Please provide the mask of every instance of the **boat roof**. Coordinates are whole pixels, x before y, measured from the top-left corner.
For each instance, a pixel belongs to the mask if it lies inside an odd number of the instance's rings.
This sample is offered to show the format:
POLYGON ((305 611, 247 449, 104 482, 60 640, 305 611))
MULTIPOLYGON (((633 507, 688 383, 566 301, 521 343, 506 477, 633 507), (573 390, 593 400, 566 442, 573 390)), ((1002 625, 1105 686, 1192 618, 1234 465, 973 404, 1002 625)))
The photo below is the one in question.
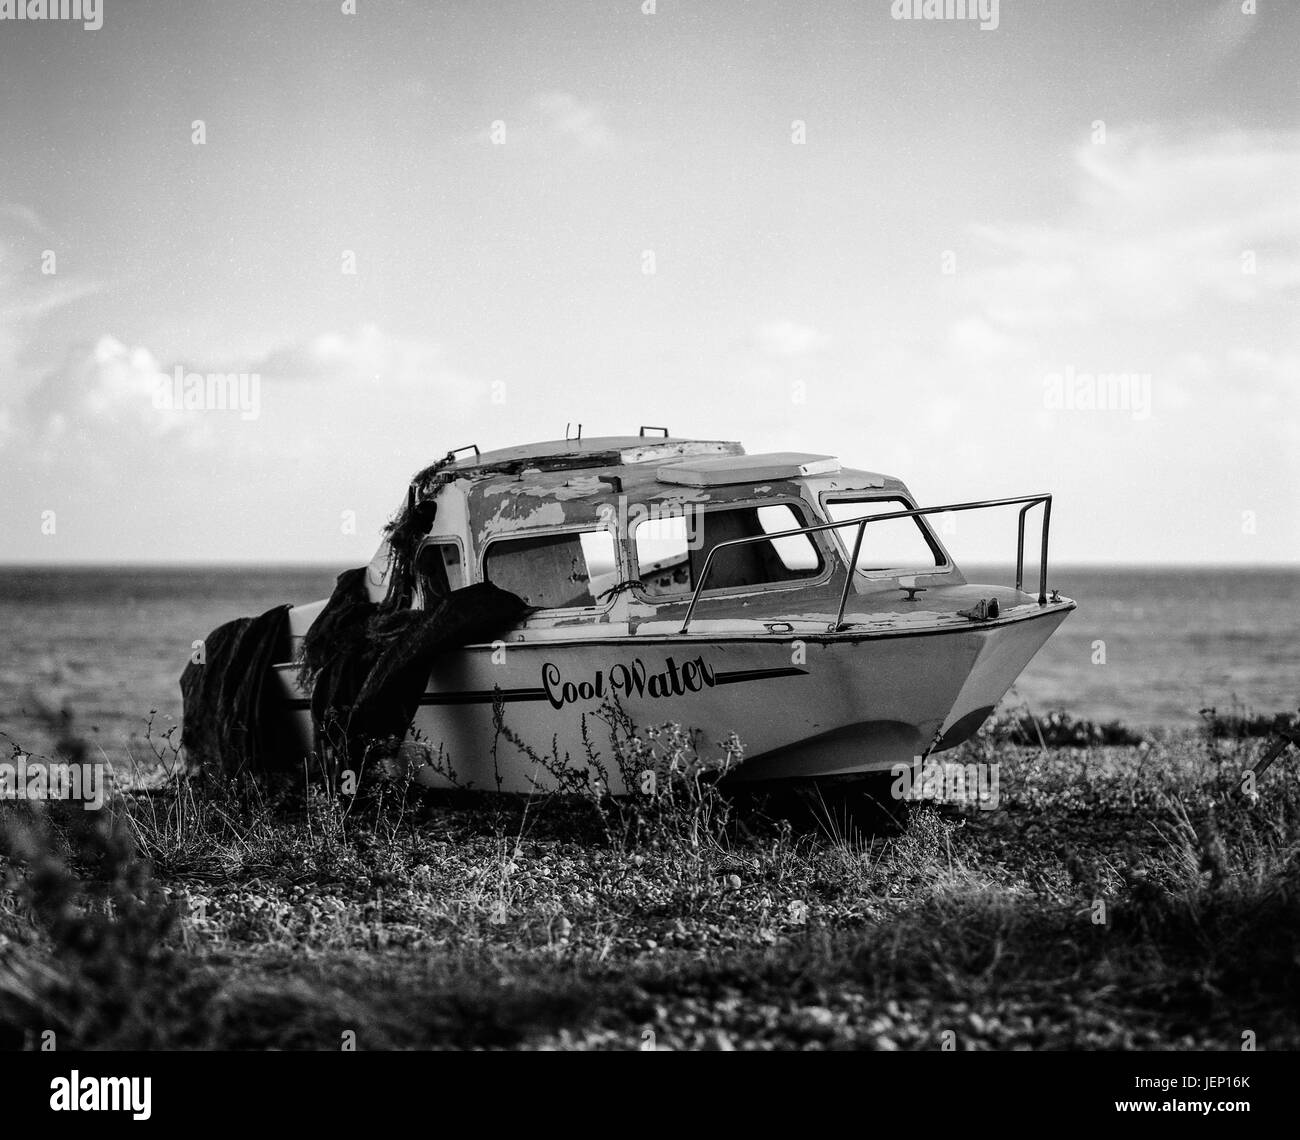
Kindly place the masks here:
MULTIPOLYGON (((437 534, 463 534, 477 549, 496 536, 529 529, 562 526, 608 526, 616 509, 621 530, 647 513, 669 507, 672 514, 683 507, 813 499, 822 494, 845 495, 869 493, 871 498, 911 498, 906 485, 893 476, 842 467, 835 457, 799 452, 747 454, 739 441, 651 438, 638 435, 555 440, 484 452, 426 469, 414 476, 408 492, 407 510, 414 498, 426 494, 422 481, 436 472, 451 478, 427 489, 437 498, 452 495, 437 534)), ((381 596, 390 556, 386 537, 371 563, 372 601, 381 596)))
POLYGON ((668 461, 678 458, 701 456, 744 456, 744 447, 736 441, 690 439, 674 437, 649 437, 639 436, 607 436, 547 441, 479 453, 475 446, 475 456, 461 459, 450 465, 450 470, 467 473, 481 471, 486 474, 495 469, 520 469, 533 465, 543 470, 569 469, 668 461))
POLYGON ((525 481, 533 494, 558 491, 563 499, 582 489, 590 493, 596 483, 621 485, 621 489, 658 490, 670 497, 710 488, 770 482, 787 482, 814 476, 831 476, 846 489, 902 489, 901 481, 879 473, 842 468, 836 456, 799 452, 747 454, 739 441, 627 435, 554 440, 483 452, 455 461, 444 469, 473 482, 479 492, 499 493, 508 487, 517 493, 525 481))
POLYGON ((835 457, 801 452, 746 454, 739 442, 673 438, 648 440, 636 435, 547 442, 483 453, 450 468, 466 497, 472 534, 480 544, 495 534, 531 527, 608 522, 610 504, 718 504, 804 498, 813 479, 818 493, 870 491, 883 497, 908 493, 900 480, 872 472, 843 469, 835 457))

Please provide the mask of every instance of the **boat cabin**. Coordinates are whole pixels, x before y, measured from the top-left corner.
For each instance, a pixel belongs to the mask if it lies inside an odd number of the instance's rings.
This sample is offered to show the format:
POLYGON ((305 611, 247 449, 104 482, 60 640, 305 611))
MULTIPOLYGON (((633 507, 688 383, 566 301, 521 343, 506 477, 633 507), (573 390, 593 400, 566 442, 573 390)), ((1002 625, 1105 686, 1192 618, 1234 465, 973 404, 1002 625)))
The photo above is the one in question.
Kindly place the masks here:
MULTIPOLYGON (((472 455, 441 466, 429 482, 413 481, 408 503, 435 502, 431 523, 415 554, 415 607, 429 608, 447 593, 475 582, 490 581, 539 607, 523 626, 535 630, 615 625, 629 634, 645 623, 681 623, 693 608, 693 621, 836 614, 858 528, 824 526, 916 507, 904 483, 886 475, 843 468, 835 457, 802 453, 747 454, 738 442, 643 435, 554 441, 472 455)), ((893 610, 904 592, 936 584, 960 586, 964 581, 925 516, 888 519, 864 528, 853 583, 856 610, 864 609, 862 595, 879 594, 881 607, 893 610)), ((390 560, 386 541, 370 564, 367 581, 371 599, 379 602, 389 589, 390 560)))

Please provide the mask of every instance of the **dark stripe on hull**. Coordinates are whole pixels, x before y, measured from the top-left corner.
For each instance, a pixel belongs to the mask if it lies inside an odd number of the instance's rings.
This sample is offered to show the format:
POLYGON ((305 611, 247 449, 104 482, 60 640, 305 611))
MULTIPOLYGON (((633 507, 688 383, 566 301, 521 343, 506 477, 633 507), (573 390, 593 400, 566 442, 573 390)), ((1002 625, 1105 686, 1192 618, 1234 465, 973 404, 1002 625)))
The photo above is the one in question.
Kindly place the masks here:
MULTIPOLYGON (((471 690, 455 692, 426 692, 419 700, 420 706, 436 706, 492 703, 498 694, 504 703, 541 701, 549 699, 546 690, 541 688, 498 690, 471 690)), ((715 674, 715 685, 733 684, 791 676, 807 675, 805 670, 794 667, 720 672, 715 674)), ((293 710, 309 710, 310 699, 294 698, 284 701, 285 706, 293 710)))
POLYGON ((751 670, 745 670, 715 673, 715 684, 720 685, 791 676, 799 676, 806 675, 806 670, 794 667, 751 670))

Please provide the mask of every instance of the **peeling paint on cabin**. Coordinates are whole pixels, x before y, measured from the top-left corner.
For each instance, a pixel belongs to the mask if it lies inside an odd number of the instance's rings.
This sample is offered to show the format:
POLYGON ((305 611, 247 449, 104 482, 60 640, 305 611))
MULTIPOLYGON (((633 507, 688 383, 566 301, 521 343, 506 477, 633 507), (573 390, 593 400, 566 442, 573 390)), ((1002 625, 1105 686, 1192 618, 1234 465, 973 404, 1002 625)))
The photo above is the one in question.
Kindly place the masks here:
POLYGON ((512 496, 503 501, 478 530, 477 543, 480 549, 494 536, 514 533, 522 529, 535 529, 562 525, 569 520, 563 504, 553 500, 534 506, 520 502, 519 496, 512 496))
POLYGON ((610 624, 610 613, 602 613, 594 617, 582 615, 565 617, 544 621, 545 626, 549 628, 561 628, 598 626, 610 624))
POLYGON ((893 489, 906 494, 906 489, 902 483, 874 473, 854 471, 842 472, 841 477, 827 477, 809 478, 806 485, 819 491, 846 491, 877 490, 885 488, 887 484, 893 483, 893 489), (843 478, 844 474, 852 478, 843 478))
POLYGON ((659 443, 624 449, 621 454, 624 463, 633 464, 682 457, 705 455, 737 455, 744 454, 743 448, 739 443, 724 441, 682 441, 668 444, 659 443))
POLYGON ((652 498, 657 505, 673 507, 707 503, 713 501, 713 495, 707 491, 700 489, 687 492, 672 491, 645 497, 652 498))
POLYGON ((531 485, 522 484, 513 490, 514 495, 541 498, 548 498, 561 501, 585 498, 601 492, 608 494, 613 490, 609 480, 596 477, 570 478, 560 485, 531 485))

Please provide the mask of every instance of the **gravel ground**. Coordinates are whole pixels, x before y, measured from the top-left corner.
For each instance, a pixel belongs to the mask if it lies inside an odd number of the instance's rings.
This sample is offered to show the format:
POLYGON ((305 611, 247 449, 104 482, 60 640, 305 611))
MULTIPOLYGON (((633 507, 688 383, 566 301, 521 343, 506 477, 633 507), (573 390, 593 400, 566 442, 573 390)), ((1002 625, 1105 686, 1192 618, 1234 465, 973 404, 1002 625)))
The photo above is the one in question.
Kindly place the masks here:
POLYGON ((52 1026, 63 1045, 170 1048, 884 1049, 1239 1049, 1247 1034, 1259 1049, 1300 1048, 1300 923, 1295 762, 1280 761, 1251 796, 1240 793, 1240 774, 1263 744, 1189 736, 1130 745, 1045 750, 979 737, 956 760, 999 765, 999 807, 915 804, 903 828, 865 835, 844 819, 785 818, 749 804, 721 823, 715 798, 660 814, 625 844, 611 844, 590 803, 579 799, 401 798, 396 788, 347 804, 315 792, 268 803, 181 786, 125 798, 99 826, 7 809, 8 882, 0 901, 0 1021, 16 1045, 52 1026))

